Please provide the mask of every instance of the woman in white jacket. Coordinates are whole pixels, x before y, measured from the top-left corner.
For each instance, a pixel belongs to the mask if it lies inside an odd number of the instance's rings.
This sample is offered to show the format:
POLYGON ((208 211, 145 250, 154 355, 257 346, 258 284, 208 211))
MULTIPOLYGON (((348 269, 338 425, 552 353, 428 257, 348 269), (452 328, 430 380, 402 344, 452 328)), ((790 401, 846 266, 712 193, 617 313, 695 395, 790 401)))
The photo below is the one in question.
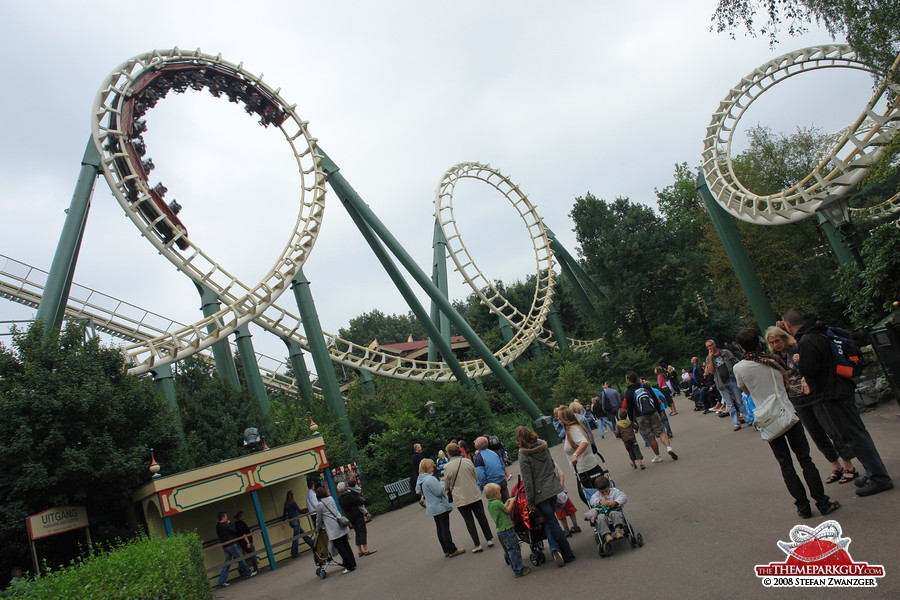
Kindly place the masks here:
POLYGON ((340 513, 335 501, 330 495, 327 489, 323 487, 318 487, 316 493, 319 502, 316 508, 316 531, 325 530, 331 543, 340 555, 342 564, 345 568, 343 572, 345 574, 355 570, 357 563, 349 541, 350 528, 339 524, 337 518, 340 513))

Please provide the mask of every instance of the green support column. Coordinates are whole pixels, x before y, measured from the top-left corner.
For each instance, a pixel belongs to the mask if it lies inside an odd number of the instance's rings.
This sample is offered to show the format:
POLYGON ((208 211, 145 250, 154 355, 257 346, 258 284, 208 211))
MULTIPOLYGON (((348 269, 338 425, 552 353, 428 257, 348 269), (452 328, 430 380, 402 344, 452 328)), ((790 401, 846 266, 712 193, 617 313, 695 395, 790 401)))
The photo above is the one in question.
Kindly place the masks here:
POLYGON ((499 325, 504 342, 508 343, 513 339, 514 335, 512 328, 507 319, 502 315, 498 315, 498 319, 499 325))
MULTIPOLYGON (((413 260, 339 172, 336 164, 318 146, 318 151, 323 159, 323 166, 329 177, 330 184, 345 206, 351 206, 392 252, 417 283, 431 298, 467 340, 472 348, 519 403, 522 408, 536 421, 543 417, 538 408, 512 376, 505 370, 500 362, 460 315, 454 309, 448 299, 444 297, 430 279, 413 260)), ((352 217, 354 211, 349 211, 352 217)))
POLYGON ((270 406, 266 390, 260 373, 247 322, 236 329, 236 342, 240 355, 241 364, 243 368, 245 379, 249 392, 256 400, 268 428, 270 417, 270 406))
POLYGON ((705 181, 704 177, 701 172, 698 178, 697 188, 711 218, 728 256, 743 291, 749 303, 759 328, 763 332, 777 320, 765 294, 731 217, 714 199, 705 181))
POLYGON ((171 368, 171 362, 164 365, 156 366, 150 369, 157 392, 162 395, 173 410, 176 418, 178 431, 181 438, 184 439, 184 432, 180 409, 177 401, 177 397, 173 374, 171 368))
MULTIPOLYGON (((446 239, 437 217, 434 224, 433 243, 433 263, 432 280, 445 298, 449 298, 446 259, 446 239)), ((431 302, 431 320, 438 324, 442 338, 449 347, 451 337, 449 319, 439 309, 436 303, 431 302)), ((437 361, 438 351, 437 345, 429 338, 428 361, 437 361)))
MULTIPOLYGON (((341 198, 348 213, 354 222, 413 313, 423 326, 429 336, 429 342, 435 344, 443 359, 459 383, 474 390, 474 387, 452 351, 449 341, 449 336, 445 337, 426 311, 390 257, 370 224, 358 210, 354 204, 346 202, 341 198)), ((326 167, 326 174, 330 177, 337 174, 336 170, 330 174, 326 167)), ((442 299, 449 304, 445 295, 442 299)), ((337 196, 341 197, 340 191, 337 196)))
POLYGON ((355 457, 358 453, 354 435, 347 416, 346 411, 334 373, 311 292, 309 288, 310 283, 306 278, 301 268, 294 277, 291 285, 302 321, 315 367, 321 389, 330 412, 336 419, 347 441, 351 454, 355 457))
POLYGON ((532 352, 533 357, 537 358, 543 356, 543 351, 541 343, 536 339, 531 342, 530 348, 532 352))
POLYGON ((547 320, 561 350, 566 350, 569 348, 567 337, 557 310, 554 305, 551 304, 548 313, 547 320))
MULTIPOLYGON (((234 361, 230 346, 227 339, 222 339, 211 346, 218 374, 222 377, 235 389, 241 389, 240 381, 234 361)), ((207 287, 194 282, 201 297, 201 308, 205 318, 217 313, 220 307, 217 295, 207 287)), ((212 323, 208 328, 208 332, 213 333, 217 327, 212 323)))
POLYGON ((45 339, 60 329, 76 265, 85 226, 89 211, 94 184, 101 168, 101 157, 92 139, 89 140, 82 159, 80 172, 54 256, 35 319, 43 321, 45 339))
POLYGON ((550 247, 559 263, 564 276, 572 285, 578 298, 590 316, 599 321, 600 317, 594 304, 585 291, 590 290, 598 299, 607 295, 597 287, 580 265, 557 239, 551 230, 545 224, 545 229, 550 240, 550 247))
POLYGON ((290 338, 283 338, 289 353, 289 357, 297 386, 298 394, 302 400, 307 411, 310 410, 313 394, 313 390, 311 382, 309 378, 309 372, 306 366, 301 346, 297 341, 290 338))
POLYGON ((359 379, 359 383, 364 393, 369 396, 374 395, 375 391, 374 381, 370 372, 364 369, 358 369, 357 371, 359 379))
POLYGON ((853 254, 843 240, 840 232, 836 231, 822 214, 816 212, 815 214, 818 226, 829 244, 835 257, 840 265, 851 264, 856 264, 853 254))

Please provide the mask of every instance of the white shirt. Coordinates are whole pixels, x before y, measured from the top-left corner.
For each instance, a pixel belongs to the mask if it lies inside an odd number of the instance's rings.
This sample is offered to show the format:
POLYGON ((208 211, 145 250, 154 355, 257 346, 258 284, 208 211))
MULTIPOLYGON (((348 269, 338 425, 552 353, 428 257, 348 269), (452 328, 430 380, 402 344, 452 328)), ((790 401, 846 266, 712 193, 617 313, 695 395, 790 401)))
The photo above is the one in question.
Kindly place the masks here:
POLYGON ((564 451, 569 458, 569 462, 571 465, 571 459, 574 455, 576 449, 582 443, 587 443, 588 447, 581 453, 577 460, 577 473, 583 473, 595 468, 598 464, 590 445, 590 439, 584 433, 581 428, 577 424, 569 427, 569 434, 576 447, 569 444, 568 437, 565 438, 564 451))
POLYGON ((311 512, 315 511, 317 507, 319 502, 317 498, 316 493, 314 489, 310 489, 307 494, 306 499, 307 505, 307 509, 311 512))
POLYGON ((755 400, 762 400, 775 394, 780 401, 788 401, 781 372, 771 367, 752 361, 742 360, 733 367, 736 383, 741 387, 747 389, 755 400))

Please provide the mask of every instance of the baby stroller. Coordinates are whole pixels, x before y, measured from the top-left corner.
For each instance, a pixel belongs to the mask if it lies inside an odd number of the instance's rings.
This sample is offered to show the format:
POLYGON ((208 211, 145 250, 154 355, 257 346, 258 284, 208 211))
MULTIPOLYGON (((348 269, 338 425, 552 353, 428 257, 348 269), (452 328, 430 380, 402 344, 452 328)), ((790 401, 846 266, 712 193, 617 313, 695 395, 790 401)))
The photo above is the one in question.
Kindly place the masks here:
MULTIPOLYGON (((511 490, 511 494, 515 501, 515 509, 512 515, 514 530, 519 541, 529 545, 531 552, 529 559, 532 565, 539 566, 547 560, 543 551, 546 534, 542 515, 537 511, 529 511, 524 483, 520 474, 518 480, 511 490)), ((507 564, 510 559, 506 558, 507 564)))
POLYGON ((327 577, 327 568, 331 566, 344 567, 329 551, 329 538, 324 528, 316 535, 313 546, 313 556, 316 567, 316 575, 323 580, 327 577))
MULTIPOLYGON (((612 553, 612 544, 605 539, 606 535, 614 532, 612 519, 608 519, 608 526, 605 528, 602 522, 599 518, 595 520, 594 529, 594 539, 597 544, 599 554, 601 558, 609 557, 612 553)), ((611 510, 607 507, 601 506, 597 508, 601 514, 605 514, 609 512, 617 512, 621 514, 624 520, 623 533, 628 540, 632 548, 642 547, 644 543, 642 534, 636 532, 627 518, 622 507, 618 506, 611 510)), ((592 488, 583 488, 588 500, 596 493, 596 489, 592 488)), ((615 486, 614 482, 610 479, 610 486, 615 486)))

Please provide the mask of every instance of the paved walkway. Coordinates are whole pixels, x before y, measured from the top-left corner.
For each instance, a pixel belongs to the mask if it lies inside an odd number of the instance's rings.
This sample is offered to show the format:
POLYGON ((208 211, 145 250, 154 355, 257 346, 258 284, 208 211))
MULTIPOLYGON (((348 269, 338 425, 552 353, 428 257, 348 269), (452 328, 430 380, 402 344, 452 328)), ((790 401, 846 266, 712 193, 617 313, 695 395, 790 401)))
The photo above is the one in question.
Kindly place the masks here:
MULTIPOLYGON (((215 598, 226 600, 278 600, 301 597, 366 599, 399 598, 450 598, 462 600, 517 598, 602 598, 604 589, 626 589, 632 598, 736 598, 810 598, 810 589, 765 589, 754 573, 754 565, 785 560, 775 541, 788 539, 789 530, 799 521, 770 449, 751 428, 733 432, 730 420, 694 412, 685 400, 680 401, 685 410, 670 419, 680 460, 650 465, 650 450, 645 449, 646 471, 631 470, 622 443, 610 436, 596 442, 618 487, 628 494, 627 516, 637 531, 643 534, 645 547, 632 550, 626 541, 614 543, 614 556, 600 559, 589 528, 569 539, 578 560, 560 569, 550 561, 520 579, 514 579, 498 544, 482 552, 445 560, 437 541, 433 521, 416 503, 377 517, 369 525, 370 547, 378 549, 377 554, 358 559, 359 569, 345 576, 335 567, 324 581, 316 577, 312 555, 280 563, 278 569, 213 591, 215 598)), ((900 407, 891 401, 863 418, 899 488, 867 498, 856 497, 853 484, 825 486, 829 494, 843 506, 830 516, 841 524, 844 536, 853 540, 847 549, 854 560, 883 565, 886 573, 874 590, 815 589, 815 598, 900 598, 900 407)), ((451 515, 453 539, 459 547, 473 547, 460 516, 451 515)), ((812 455, 824 479, 831 469, 815 448, 812 455)), ((551 450, 559 465, 565 465, 560 444, 551 450)), ((805 523, 813 527, 826 520, 817 514, 805 523)), ((586 507, 575 499, 580 519, 586 507)))

